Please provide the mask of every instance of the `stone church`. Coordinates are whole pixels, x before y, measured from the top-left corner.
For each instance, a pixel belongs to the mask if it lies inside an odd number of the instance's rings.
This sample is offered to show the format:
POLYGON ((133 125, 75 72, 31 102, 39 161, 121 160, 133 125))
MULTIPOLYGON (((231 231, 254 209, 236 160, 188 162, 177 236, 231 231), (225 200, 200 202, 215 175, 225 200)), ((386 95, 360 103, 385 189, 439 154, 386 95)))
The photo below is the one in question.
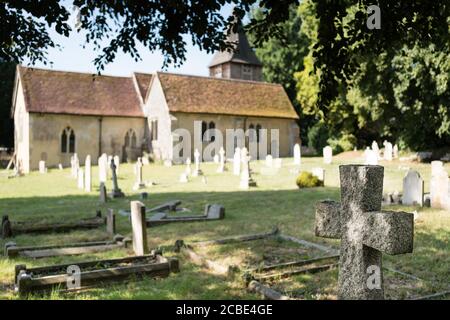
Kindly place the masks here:
POLYGON ((134 160, 145 152, 160 160, 172 160, 174 143, 173 130, 180 128, 188 129, 194 137, 194 121, 201 121, 203 131, 212 128, 224 131, 228 129, 279 129, 279 153, 281 157, 292 156, 293 145, 299 140, 298 116, 282 86, 262 81, 262 65, 251 48, 244 33, 240 32, 230 35, 235 51, 217 52, 209 66, 210 76, 206 77, 159 72, 152 74, 134 73, 129 77, 120 77, 48 70, 17 66, 11 114, 14 118, 16 165, 24 173, 37 169, 40 160, 45 160, 48 167, 68 166, 72 155, 76 152, 81 160, 90 154, 94 165, 101 154, 119 155, 123 161, 134 160))

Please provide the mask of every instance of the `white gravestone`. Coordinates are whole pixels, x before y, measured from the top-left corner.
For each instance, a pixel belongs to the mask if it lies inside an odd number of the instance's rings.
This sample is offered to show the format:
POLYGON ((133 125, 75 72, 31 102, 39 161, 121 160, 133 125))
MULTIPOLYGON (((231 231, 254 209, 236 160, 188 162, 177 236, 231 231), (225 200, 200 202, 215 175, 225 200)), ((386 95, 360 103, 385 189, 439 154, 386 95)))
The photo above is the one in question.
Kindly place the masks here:
POLYGON ((378 156, 376 152, 372 150, 368 147, 367 148, 364 153, 365 155, 365 165, 378 165, 378 156))
POLYGON ((82 190, 84 189, 84 171, 81 167, 80 169, 79 167, 77 176, 78 182, 78 188, 82 190))
POLYGON ((439 161, 431 161, 431 175, 432 173, 430 184, 430 195, 431 207, 435 208, 446 209, 450 209, 449 182, 450 184, 448 174, 445 170, 443 166, 443 162, 439 161))
POLYGON ((329 146, 327 146, 323 148, 323 162, 326 164, 331 164, 332 162, 332 156, 333 156, 332 152, 332 148, 329 146))
POLYGON ((272 155, 267 155, 265 159, 265 163, 266 167, 271 168, 273 167, 273 159, 272 155))
POLYGON ((85 161, 85 179, 84 184, 85 184, 84 188, 86 192, 91 192, 92 188, 92 184, 91 165, 91 156, 89 155, 87 155, 85 161))
POLYGON ((295 144, 294 147, 294 165, 301 165, 301 149, 299 144, 295 144))
POLYGON ((424 198, 424 182, 419 173, 413 170, 409 170, 403 180, 403 190, 402 205, 414 205, 423 206, 424 198))
POLYGON ((45 161, 41 160, 40 162, 39 160, 39 171, 42 175, 43 174, 47 172, 47 170, 46 166, 45 161))
POLYGON ((200 168, 200 151, 199 153, 198 149, 195 149, 194 155, 195 167, 193 174, 194 177, 203 175, 202 174, 202 172, 200 168))
POLYGON ((142 174, 142 169, 143 165, 140 156, 137 160, 136 167, 136 180, 135 184, 133 188, 135 190, 137 190, 145 188, 145 184, 143 183, 142 174))
POLYGON ((98 160, 99 174, 99 182, 102 183, 100 182, 106 183, 107 179, 108 164, 107 160, 107 156, 105 153, 101 155, 98 160))
POLYGON ((218 173, 223 173, 225 170, 225 152, 223 147, 221 147, 219 151, 219 166, 217 170, 218 173))
POLYGON ((384 146, 384 155, 383 153, 384 160, 388 161, 392 161, 393 149, 392 144, 390 142, 386 141, 385 140, 383 144, 384 146))
POLYGON ((317 167, 315 168, 313 168, 311 172, 312 172, 313 176, 317 177, 317 178, 323 182, 324 185, 325 179, 325 170, 323 168, 317 167))
POLYGON ((399 153, 398 146, 396 143, 393 147, 393 157, 394 159, 398 159, 399 157, 399 153))
POLYGON ((375 153, 377 157, 377 159, 380 159, 380 152, 379 147, 376 141, 373 141, 372 144, 372 149, 375 153))
POLYGON ((191 176, 191 162, 190 158, 187 158, 186 161, 186 165, 185 174, 189 176, 190 174, 191 176))
POLYGON ((219 164, 220 158, 218 157, 220 156, 216 154, 215 156, 214 154, 213 161, 214 163, 219 164))
POLYGON ((132 236, 133 249, 136 256, 146 255, 149 252, 147 240, 146 216, 145 205, 139 201, 131 201, 131 214, 132 236))
POLYGON ((233 158, 233 174, 238 176, 240 175, 241 157, 241 152, 240 148, 236 148, 235 151, 233 158))

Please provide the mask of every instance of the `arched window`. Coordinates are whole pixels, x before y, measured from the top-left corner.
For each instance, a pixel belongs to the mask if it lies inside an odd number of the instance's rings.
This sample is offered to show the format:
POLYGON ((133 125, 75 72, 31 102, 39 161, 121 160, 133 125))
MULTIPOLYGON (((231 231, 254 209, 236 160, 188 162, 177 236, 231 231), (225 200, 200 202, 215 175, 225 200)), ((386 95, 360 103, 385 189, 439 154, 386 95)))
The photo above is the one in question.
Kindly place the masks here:
POLYGON ((262 130, 262 128, 260 124, 257 124, 256 129, 256 139, 259 144, 260 138, 260 130, 262 130))
POLYGON ((207 140, 207 136, 206 138, 205 134, 207 130, 207 123, 204 121, 202 121, 202 131, 201 129, 202 135, 202 141, 206 142, 207 140))
POLYGON ((129 129, 126 133, 124 139, 124 146, 126 147, 130 147, 135 148, 137 144, 137 140, 135 131, 133 129, 129 129))
POLYGON ((69 127, 68 127, 63 130, 63 131, 61 135, 61 153, 75 153, 75 147, 76 139, 75 135, 74 130, 69 127))
MULTIPOLYGON (((212 120, 209 124, 209 128, 210 130, 214 130, 215 128, 215 124, 212 120)), ((215 135, 210 133, 209 137, 208 137, 209 139, 207 140, 211 141, 215 141, 215 135)))

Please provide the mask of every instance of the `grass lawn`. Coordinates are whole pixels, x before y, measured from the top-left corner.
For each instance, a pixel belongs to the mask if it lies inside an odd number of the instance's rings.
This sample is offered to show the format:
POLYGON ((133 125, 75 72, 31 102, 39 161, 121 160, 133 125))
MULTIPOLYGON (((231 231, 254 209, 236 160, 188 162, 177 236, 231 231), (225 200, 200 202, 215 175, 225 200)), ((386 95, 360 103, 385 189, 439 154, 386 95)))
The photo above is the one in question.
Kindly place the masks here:
MULTIPOLYGON (((283 168, 275 175, 261 175, 262 162, 251 163, 258 186, 247 191, 238 190, 239 177, 232 175, 230 163, 229 170, 221 175, 215 172, 218 165, 210 163, 201 165, 207 179, 206 185, 201 177, 193 178, 187 185, 177 182, 185 166, 174 166, 170 168, 154 164, 143 167, 144 180, 153 181, 158 184, 148 188, 149 198, 144 201, 149 208, 170 200, 178 199, 183 201, 182 206, 190 208, 193 213, 202 213, 205 205, 209 203, 218 203, 225 206, 226 216, 224 220, 218 221, 171 224, 147 229, 150 248, 175 244, 175 240, 182 239, 186 242, 220 238, 225 236, 269 231, 277 225, 283 233, 303 239, 338 247, 340 242, 314 237, 314 203, 325 198, 339 200, 338 164, 361 163, 361 156, 337 157, 332 165, 324 165, 321 158, 302 158, 302 171, 320 166, 326 169, 325 187, 300 190, 295 185, 295 174, 291 173, 293 159, 283 159, 283 168)), ((139 193, 131 190, 134 183, 133 164, 121 164, 119 171, 119 185, 128 197, 112 200, 102 206, 98 200, 98 167, 93 168, 93 191, 89 193, 78 190, 76 180, 70 178, 70 169, 61 170, 51 169, 46 175, 35 172, 23 177, 7 179, 5 173, 0 173, 0 215, 8 214, 11 221, 67 221, 93 216, 98 208, 105 214, 107 208, 130 210, 130 200, 139 200, 139 193)), ((384 265, 417 276, 422 281, 412 281, 397 274, 385 271, 387 298, 403 298, 441 291, 450 287, 450 213, 443 210, 397 206, 390 206, 388 210, 417 211, 419 216, 415 221, 414 253, 392 257, 384 255, 384 265)), ((43 298, 78 299, 256 299, 260 297, 246 291, 240 277, 224 278, 193 264, 180 254, 181 272, 164 279, 147 279, 105 286, 73 294, 52 293, 43 298)), ((262 240, 251 243, 208 247, 201 252, 220 262, 238 265, 243 268, 266 262, 283 261, 313 256, 317 254, 298 245, 270 240, 262 240)), ((307 299, 334 299, 336 292, 337 271, 333 270, 313 275, 304 275, 270 283, 276 288, 295 297, 307 299)), ((25 264, 30 267, 59 263, 70 263, 79 261, 131 255, 131 251, 122 249, 104 253, 33 260, 19 258, 11 261, 0 256, 0 299, 18 299, 12 288, 14 265, 25 264)), ((13 240, 19 245, 45 245, 108 239, 104 228, 60 234, 24 235, 0 241, 2 248, 6 242, 13 240)), ((430 165, 395 161, 385 164, 385 191, 402 191, 402 179, 408 166, 418 170, 425 180, 425 190, 429 190, 430 165)), ((130 227, 127 217, 116 215, 118 233, 130 235, 130 227)), ((450 164, 445 167, 450 173, 450 164)), ((28 298, 42 298, 37 295, 28 298)), ((106 188, 111 189, 111 181, 106 188)), ((175 255, 167 251, 166 255, 175 255)))

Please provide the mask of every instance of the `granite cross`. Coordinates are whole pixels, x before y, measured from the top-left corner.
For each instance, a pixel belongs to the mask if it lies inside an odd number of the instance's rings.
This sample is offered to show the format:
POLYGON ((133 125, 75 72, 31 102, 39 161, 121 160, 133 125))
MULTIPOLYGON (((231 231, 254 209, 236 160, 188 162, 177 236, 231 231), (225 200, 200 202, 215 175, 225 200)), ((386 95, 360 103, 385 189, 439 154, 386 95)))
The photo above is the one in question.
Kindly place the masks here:
POLYGON ((382 253, 393 255, 413 252, 413 214, 402 212, 395 212, 381 211, 384 170, 383 166, 343 165, 339 167, 341 190, 341 203, 330 200, 319 202, 316 207, 316 224, 315 232, 317 236, 329 238, 341 239, 339 269, 339 299, 384 299, 382 268, 382 253))

